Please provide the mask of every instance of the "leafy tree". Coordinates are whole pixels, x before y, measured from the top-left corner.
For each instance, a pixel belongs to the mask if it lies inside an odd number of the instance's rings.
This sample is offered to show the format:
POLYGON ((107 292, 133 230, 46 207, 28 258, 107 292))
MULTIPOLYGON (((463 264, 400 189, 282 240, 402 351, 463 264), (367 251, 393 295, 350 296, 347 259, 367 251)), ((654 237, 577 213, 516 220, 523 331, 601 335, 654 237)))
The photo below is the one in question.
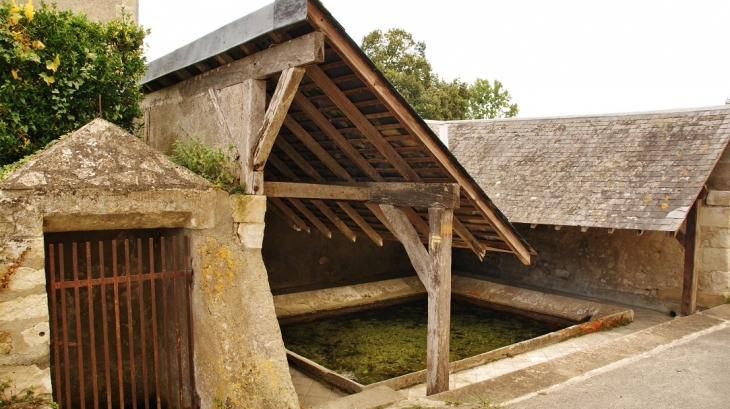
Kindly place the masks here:
POLYGON ((443 120, 512 117, 518 113, 517 105, 511 103, 511 95, 496 79, 493 86, 488 80, 477 79, 474 84, 465 83, 458 78, 450 82, 440 78, 433 70, 425 54, 426 47, 425 43, 416 41, 406 30, 395 28, 384 33, 380 30, 373 31, 363 38, 361 48, 390 81, 398 92, 408 101, 418 114, 427 119, 443 120))
POLYGON ((479 78, 470 86, 469 109, 468 115, 470 119, 483 119, 509 117, 517 116, 518 110, 517 104, 510 104, 511 97, 508 91, 504 89, 501 82, 495 79, 492 85, 488 80, 479 78))
POLYGON ((104 23, 91 22, 84 15, 58 11, 43 4, 36 12, 30 0, 25 4, 18 4, 13 0, 9 3, 4 1, 0 7, 0 165, 11 163, 65 134, 82 126, 99 115, 99 98, 101 98, 102 117, 131 132, 138 130, 133 120, 142 115, 138 103, 143 98, 138 83, 146 68, 143 54, 143 40, 147 32, 135 24, 129 17, 104 23))

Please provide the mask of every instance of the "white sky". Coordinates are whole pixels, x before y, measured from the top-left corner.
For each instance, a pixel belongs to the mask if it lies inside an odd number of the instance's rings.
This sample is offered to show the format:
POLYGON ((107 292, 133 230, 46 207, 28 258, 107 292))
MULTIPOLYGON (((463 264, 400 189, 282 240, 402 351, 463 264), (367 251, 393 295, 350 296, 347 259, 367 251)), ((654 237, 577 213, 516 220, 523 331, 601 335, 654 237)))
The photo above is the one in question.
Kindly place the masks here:
MULTIPOLYGON (((552 0, 548 1, 528 0, 323 0, 324 4, 358 44, 368 31, 401 27, 427 45, 426 54, 436 72, 445 79, 459 78, 470 82, 479 77, 500 80, 510 92, 520 109, 519 117, 547 116, 658 110, 722 105, 730 95, 730 0, 552 0)), ((274 0, 139 0, 139 23, 153 31, 148 38, 148 60, 156 59, 229 22, 269 4, 274 0)))

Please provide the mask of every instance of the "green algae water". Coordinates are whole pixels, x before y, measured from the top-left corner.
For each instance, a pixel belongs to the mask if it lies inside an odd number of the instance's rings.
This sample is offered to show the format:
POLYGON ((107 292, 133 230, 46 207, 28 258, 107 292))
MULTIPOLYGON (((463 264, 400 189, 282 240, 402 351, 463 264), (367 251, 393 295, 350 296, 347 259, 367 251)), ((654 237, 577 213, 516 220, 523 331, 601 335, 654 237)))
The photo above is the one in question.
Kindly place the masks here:
MULTIPOLYGON (((348 378, 365 385, 378 382, 420 370, 426 369, 427 313, 427 303, 425 299, 397 305, 357 312, 346 315, 322 318, 310 322, 286 325, 281 328, 286 348, 348 378)), ((464 302, 453 301, 451 318, 450 357, 451 362, 473 356, 552 332, 566 327, 560 325, 515 314, 472 305, 464 302)))

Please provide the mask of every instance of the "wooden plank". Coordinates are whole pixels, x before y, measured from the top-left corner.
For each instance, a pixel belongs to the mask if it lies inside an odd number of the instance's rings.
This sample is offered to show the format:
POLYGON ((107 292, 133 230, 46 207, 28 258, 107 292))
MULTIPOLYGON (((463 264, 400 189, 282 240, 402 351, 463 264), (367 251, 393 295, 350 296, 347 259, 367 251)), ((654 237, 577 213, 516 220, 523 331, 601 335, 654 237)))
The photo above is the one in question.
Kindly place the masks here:
POLYGON ((385 228, 391 234, 397 239, 397 236, 395 235, 394 228, 390 223, 388 219, 384 214, 378 204, 372 204, 366 203, 365 205, 376 218, 385 228))
POLYGON ((358 51, 351 46, 348 40, 332 22, 329 17, 313 5, 308 8, 308 21, 317 29, 326 34, 328 43, 339 55, 360 77, 370 89, 394 115, 397 120, 405 126, 407 132, 412 135, 426 147, 437 159, 449 175, 459 182, 467 197, 473 201, 479 210, 491 223, 501 237, 524 264, 529 265, 531 257, 529 250, 510 227, 507 221, 500 217, 494 209, 488 204, 484 195, 477 187, 472 184, 471 180, 452 159, 451 153, 432 138, 430 129, 416 117, 409 110, 390 89, 391 87, 370 67, 370 63, 363 58, 358 51))
POLYGON ((421 217, 414 209, 410 207, 405 206, 401 208, 419 233, 425 237, 428 237, 429 233, 429 228, 428 223, 424 221, 421 217))
POLYGON ((463 239, 472 251, 479 257, 481 262, 486 254, 486 250, 471 232, 461 222, 457 217, 453 217, 453 228, 456 233, 463 239))
POLYGON ((280 211, 289 219, 302 229, 308 233, 310 232, 309 226, 286 205, 281 199, 274 197, 268 197, 280 211))
POLYGON ((701 207, 701 200, 697 199, 687 215, 686 221, 684 255, 684 264, 683 285, 681 307, 681 315, 685 316, 694 314, 696 310, 699 258, 700 253, 699 226, 697 222, 699 211, 701 207))
POLYGON ((430 295, 432 282, 429 278, 430 275, 431 265, 428 252, 424 247, 414 227, 400 208, 390 205, 379 204, 380 210, 392 228, 390 230, 403 245, 420 279, 430 295))
POLYGON ((365 234, 379 246, 383 246, 383 239, 362 217, 359 213, 346 202, 337 202, 338 206, 360 227, 365 234))
POLYGON ((326 152, 316 140, 290 116, 287 116, 284 121, 284 125, 313 153, 318 157, 323 164, 338 177, 346 181, 354 182, 354 179, 349 174, 330 154, 326 152))
POLYGON ((302 231, 302 228, 296 223, 292 220, 282 211, 276 206, 267 206, 267 212, 270 211, 276 216, 290 227, 297 231, 302 231))
MULTIPOLYGON (((284 138, 277 138, 275 142, 278 147, 282 149, 282 151, 294 161, 296 165, 306 173, 313 179, 320 182, 324 181, 320 174, 288 143, 284 138)), ((302 196, 291 196, 296 197, 307 198, 302 196)), ((269 193, 267 191, 267 196, 269 193)))
POLYGON ((356 242, 356 235, 323 201, 316 200, 312 200, 312 202, 333 224, 352 242, 356 242))
MULTIPOLYGON (((356 242, 356 235, 324 202, 317 200, 312 200, 312 203, 352 242, 356 242)), ((288 167, 275 156, 271 156, 269 161, 283 173, 292 180, 296 181, 300 180, 288 167)), ((268 179, 275 180, 272 176, 267 176, 268 179)))
POLYGON ((348 117, 353 124, 364 134, 373 145, 377 147, 381 154, 389 160, 390 162, 407 181, 420 181, 421 179, 418 175, 403 159, 388 142, 384 140, 382 135, 359 110, 356 106, 318 66, 314 65, 307 68, 307 74, 330 98, 348 117))
POLYGON ((264 117, 261 127, 256 137, 252 154, 253 162, 253 170, 260 171, 264 166, 280 130, 302 77, 306 69, 299 67, 292 67, 283 71, 264 117))
MULTIPOLYGON (((179 83, 172 86, 178 91, 181 97, 188 97, 207 91, 208 88, 221 89, 240 83, 248 79, 264 79, 292 67, 302 67, 324 61, 324 36, 318 32, 314 32, 287 42, 253 54, 241 59, 205 72, 188 80, 179 83)), ((146 96, 146 104, 153 105, 166 97, 167 93, 158 93, 164 95, 156 95, 157 93, 152 93, 146 96)))
POLYGON ((269 196, 293 198, 358 201, 379 204, 387 204, 399 206, 432 207, 445 207, 449 208, 458 207, 459 203, 459 185, 451 183, 444 183, 379 182, 318 184, 277 182, 265 182, 265 190, 269 196))
POLYGON ((240 181, 244 184, 244 193, 253 195, 258 194, 263 194, 263 171, 254 171, 252 165, 253 163, 252 154, 256 136, 258 131, 261 127, 265 113, 266 96, 265 81, 253 79, 247 79, 241 84, 243 101, 242 130, 240 138, 234 138, 239 155, 241 167, 240 181))
POLYGON ((297 199, 288 198, 289 201, 326 237, 331 239, 332 235, 330 230, 322 223, 320 219, 316 216, 308 209, 304 203, 297 199))
POLYGON ((429 208, 429 272, 427 289, 429 289, 428 296, 428 324, 427 353, 427 396, 449 390, 449 346, 451 291, 451 262, 453 209, 429 208))
POLYGON ((334 141, 341 150, 369 177, 375 181, 384 181, 383 177, 372 167, 358 151, 330 122, 302 93, 297 93, 294 99, 294 103, 330 138, 334 141))

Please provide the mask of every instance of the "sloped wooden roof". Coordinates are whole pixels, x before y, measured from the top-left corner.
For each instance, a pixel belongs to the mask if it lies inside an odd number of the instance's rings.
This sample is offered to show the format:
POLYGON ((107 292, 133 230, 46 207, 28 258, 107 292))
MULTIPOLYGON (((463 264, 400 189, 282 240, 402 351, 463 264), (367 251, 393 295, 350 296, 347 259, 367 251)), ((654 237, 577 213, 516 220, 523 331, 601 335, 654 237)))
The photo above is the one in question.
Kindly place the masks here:
POLYGON ((173 163, 163 154, 151 148, 137 138, 112 123, 99 118, 92 121, 74 132, 20 166, 6 179, 0 183, 0 190, 50 190, 107 189, 126 191, 169 189, 182 189, 205 190, 214 188, 211 183, 187 169, 173 163))
POLYGON ((452 152, 513 223, 561 225, 644 230, 677 231, 730 140, 730 106, 703 109, 594 116, 445 122, 446 131, 452 152))
MULTIPOLYGON (((422 120, 402 98, 318 0, 277 0, 272 4, 150 64, 143 82, 145 93, 151 93, 290 40, 319 30, 326 35, 325 62, 308 68, 265 168, 265 180, 318 183, 337 182, 397 182, 458 183, 461 188, 460 208, 455 210, 454 246, 473 249, 481 258, 485 251, 513 252, 524 262, 529 263, 531 249, 502 214, 422 120)), ((372 208, 358 203, 349 203, 350 209, 328 201, 325 208, 313 201, 299 200, 287 202, 276 200, 272 208, 292 212, 302 220, 317 219, 328 228, 335 229, 331 212, 356 233, 367 236, 367 228, 363 228, 363 219, 381 238, 396 240, 372 208)), ((425 242, 428 235, 428 219, 427 208, 404 209, 425 242)), ((269 79, 268 92, 273 93, 277 81, 269 79)))

